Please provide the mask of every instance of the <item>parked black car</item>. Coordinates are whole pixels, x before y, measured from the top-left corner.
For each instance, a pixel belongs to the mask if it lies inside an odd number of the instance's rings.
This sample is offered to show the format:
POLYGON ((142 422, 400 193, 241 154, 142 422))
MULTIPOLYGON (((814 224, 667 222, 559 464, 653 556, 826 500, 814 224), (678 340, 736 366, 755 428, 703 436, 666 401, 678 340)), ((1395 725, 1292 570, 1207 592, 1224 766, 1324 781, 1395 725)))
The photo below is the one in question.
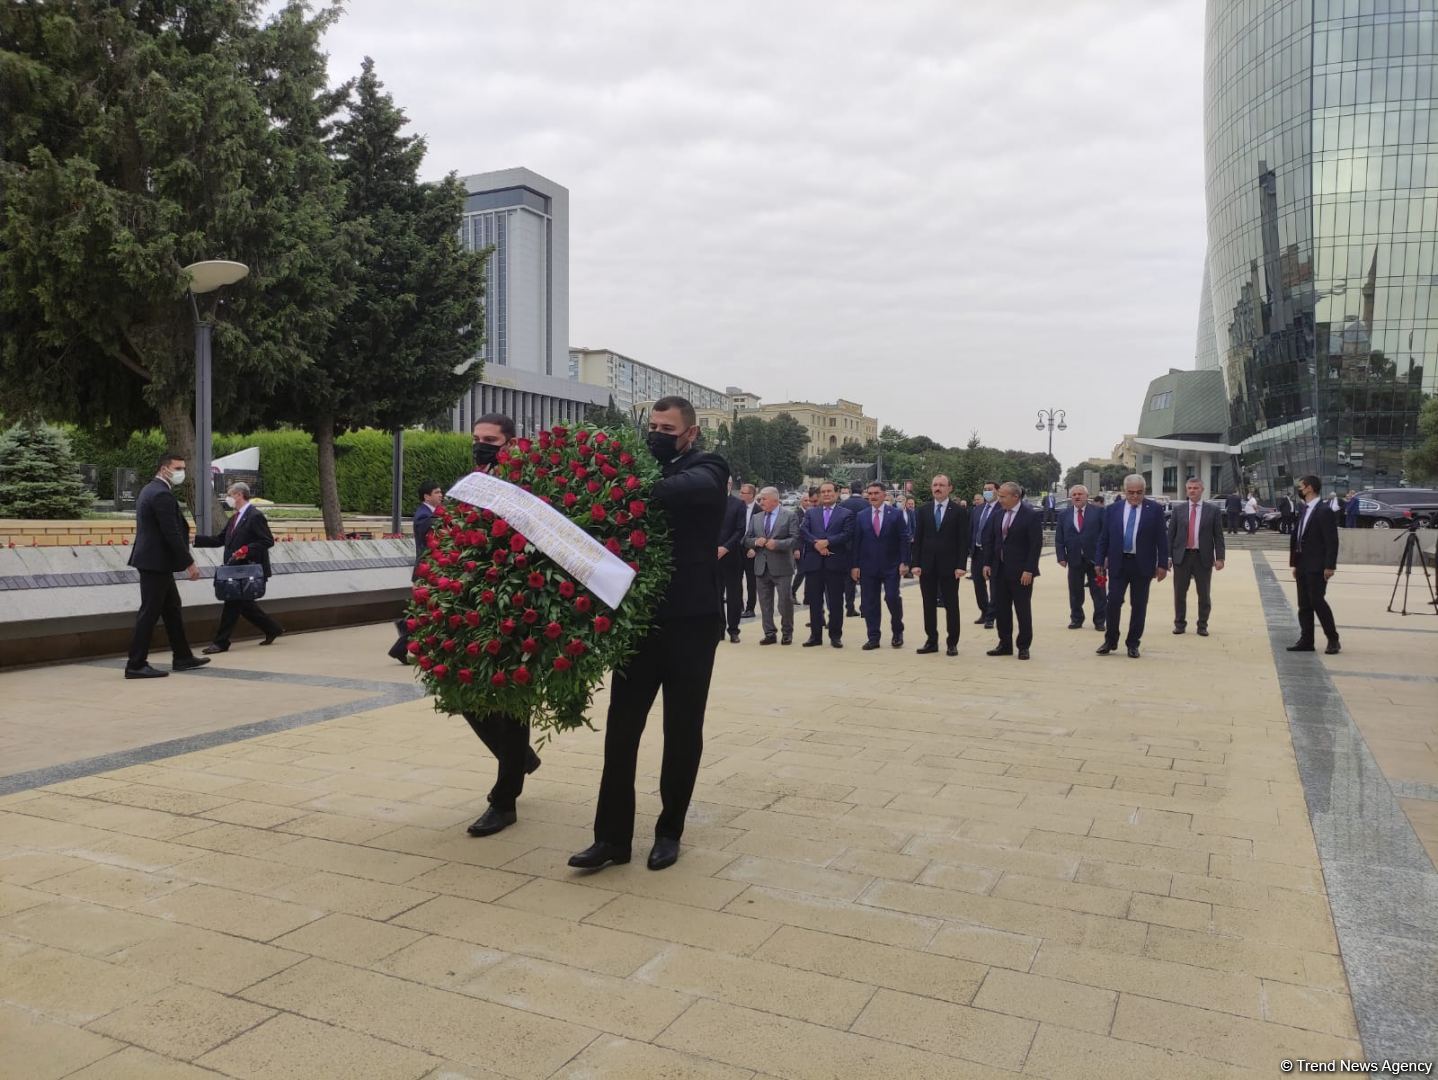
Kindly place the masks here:
POLYGON ((1416 518, 1422 527, 1438 527, 1438 489, 1422 488, 1385 488, 1381 489, 1369 489, 1359 493, 1360 507, 1360 525, 1370 525, 1375 528, 1407 527, 1416 518), (1364 503, 1373 503, 1376 509, 1370 514, 1364 503), (1365 520, 1371 517, 1371 523, 1365 520))

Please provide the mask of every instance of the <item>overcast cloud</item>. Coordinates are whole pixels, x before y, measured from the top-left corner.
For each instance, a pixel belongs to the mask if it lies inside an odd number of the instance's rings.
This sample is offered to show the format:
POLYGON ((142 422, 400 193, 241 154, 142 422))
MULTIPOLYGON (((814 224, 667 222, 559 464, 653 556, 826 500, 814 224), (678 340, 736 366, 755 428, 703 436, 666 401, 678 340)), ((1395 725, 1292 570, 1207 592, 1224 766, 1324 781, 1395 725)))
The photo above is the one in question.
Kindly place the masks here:
POLYGON ((937 2, 728 2, 476 3, 471 0, 353 0, 327 40, 335 80, 354 74, 365 54, 429 143, 428 175, 527 166, 571 189, 571 344, 610 348, 718 388, 736 384, 769 400, 851 398, 884 423, 960 445, 975 428, 989 445, 1042 450, 1033 414, 1042 406, 1068 409, 1070 430, 1055 438, 1055 454, 1067 464, 1107 453, 1136 423, 1145 384, 1170 366, 1191 367, 1204 238, 1201 93, 1203 4, 1197 0, 1016 0, 984 5, 937 2))

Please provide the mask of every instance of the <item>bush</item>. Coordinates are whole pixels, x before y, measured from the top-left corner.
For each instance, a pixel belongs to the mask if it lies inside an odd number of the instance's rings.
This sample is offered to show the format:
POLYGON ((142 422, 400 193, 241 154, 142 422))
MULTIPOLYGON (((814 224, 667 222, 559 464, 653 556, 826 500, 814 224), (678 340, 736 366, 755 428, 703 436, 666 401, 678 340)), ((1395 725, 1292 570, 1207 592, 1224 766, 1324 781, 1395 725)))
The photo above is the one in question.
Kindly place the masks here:
POLYGON ((31 519, 62 519, 80 517, 92 504, 91 496, 80 476, 65 433, 54 426, 22 423, 11 428, 0 437, 0 516, 31 519))

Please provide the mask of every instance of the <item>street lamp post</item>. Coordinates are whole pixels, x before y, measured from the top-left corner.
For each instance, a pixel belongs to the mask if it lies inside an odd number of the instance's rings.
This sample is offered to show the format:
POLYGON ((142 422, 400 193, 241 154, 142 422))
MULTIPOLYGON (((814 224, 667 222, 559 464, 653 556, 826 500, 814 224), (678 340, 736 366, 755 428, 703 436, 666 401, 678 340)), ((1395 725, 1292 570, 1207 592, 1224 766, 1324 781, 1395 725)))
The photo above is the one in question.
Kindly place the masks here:
POLYGON ((242 263, 224 260, 205 260, 188 265, 183 269, 190 277, 189 293, 195 324, 195 441, 194 482, 195 504, 192 508, 198 534, 211 533, 212 483, 210 476, 212 445, 212 322, 201 317, 195 296, 212 292, 242 280, 249 272, 248 266, 242 263))
POLYGON ((1048 453, 1052 458, 1053 446, 1053 433, 1056 426, 1059 431, 1065 431, 1067 426, 1065 421, 1066 413, 1064 409, 1040 409, 1037 413, 1038 420, 1036 424, 1036 430, 1043 431, 1047 427, 1048 435, 1048 453))

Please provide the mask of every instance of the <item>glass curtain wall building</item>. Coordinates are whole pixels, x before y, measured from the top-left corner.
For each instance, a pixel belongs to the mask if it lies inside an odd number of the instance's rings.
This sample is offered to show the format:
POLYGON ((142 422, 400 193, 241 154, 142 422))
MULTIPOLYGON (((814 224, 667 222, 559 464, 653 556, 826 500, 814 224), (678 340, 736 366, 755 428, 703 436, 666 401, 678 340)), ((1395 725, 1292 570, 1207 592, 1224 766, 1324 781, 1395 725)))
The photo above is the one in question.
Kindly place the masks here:
MULTIPOLYGON (((1415 443, 1418 408, 1438 387, 1438 100, 1435 96, 1435 36, 1438 32, 1438 0, 1208 0, 1206 29, 1205 144, 1209 250, 1205 276, 1215 344, 1229 402, 1229 440, 1244 479, 1268 499, 1307 472, 1321 476, 1326 489, 1390 485, 1403 479, 1403 453, 1415 443)), ((1209 339, 1200 326, 1200 358, 1209 339)))

